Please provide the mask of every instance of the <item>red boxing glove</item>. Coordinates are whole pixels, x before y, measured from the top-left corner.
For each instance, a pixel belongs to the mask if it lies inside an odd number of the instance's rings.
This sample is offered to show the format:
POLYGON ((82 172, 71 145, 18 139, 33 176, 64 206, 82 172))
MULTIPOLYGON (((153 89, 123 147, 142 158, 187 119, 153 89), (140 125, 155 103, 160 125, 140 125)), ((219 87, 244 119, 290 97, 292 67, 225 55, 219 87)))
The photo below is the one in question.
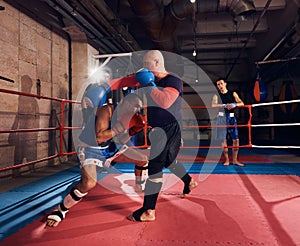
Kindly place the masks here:
POLYGON ((143 130, 146 124, 146 123, 143 116, 140 114, 135 114, 131 119, 130 123, 129 134, 131 136, 132 136, 143 130))
POLYGON ((124 132, 126 130, 123 125, 122 122, 118 122, 120 121, 116 122, 112 128, 112 131, 116 133, 114 134, 119 134, 124 132))
POLYGON ((143 116, 139 114, 129 115, 131 114, 124 114, 114 125, 112 128, 113 131, 117 134, 122 133, 127 129, 129 129, 129 135, 131 135, 131 136, 138 132, 142 130, 145 125, 145 122, 143 116))

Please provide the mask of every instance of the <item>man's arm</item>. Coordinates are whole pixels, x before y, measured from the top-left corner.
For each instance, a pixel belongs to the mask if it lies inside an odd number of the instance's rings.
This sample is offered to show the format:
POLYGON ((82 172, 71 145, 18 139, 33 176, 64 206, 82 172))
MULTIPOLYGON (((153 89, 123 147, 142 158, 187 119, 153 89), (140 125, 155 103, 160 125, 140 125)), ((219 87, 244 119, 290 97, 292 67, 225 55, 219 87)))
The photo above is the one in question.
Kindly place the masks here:
MULTIPOLYGON (((180 93, 180 89, 178 89, 179 84, 179 82, 182 88, 182 81, 178 79, 174 80, 173 78, 172 83, 172 85, 167 85, 163 88, 158 88, 154 80, 155 80, 154 74, 147 69, 143 69, 139 70, 136 74, 136 79, 140 84, 143 87, 148 88, 148 91, 150 91, 150 95, 154 102, 159 106, 164 109, 168 108, 175 102, 178 97, 180 93)), ((161 79, 165 77, 170 73, 164 73, 162 78, 161 76, 160 79, 161 79)))
POLYGON ((112 112, 111 111, 110 106, 106 105, 97 109, 97 114, 96 112, 97 118, 95 129, 96 133, 96 139, 98 143, 101 143, 106 141, 114 137, 116 135, 115 134, 110 128, 109 130, 112 112))
POLYGON ((109 129, 113 112, 110 106, 106 105, 97 109, 96 135, 96 139, 99 144, 115 137, 117 137, 117 141, 121 143, 125 143, 129 140, 131 136, 137 133, 143 129, 145 125, 145 122, 142 116, 136 114, 132 116, 126 114, 123 118, 119 119, 120 121, 116 122, 112 128, 113 129, 109 129))
MULTIPOLYGON (((115 140, 119 142, 124 144, 134 135, 138 133, 144 129, 146 125, 146 122, 144 118, 141 114, 134 114, 131 118, 128 123, 128 124, 124 123, 129 126, 127 126, 125 131, 116 135, 115 140)), ((127 116, 126 118, 128 118, 127 116)), ((126 119, 125 121, 127 121, 126 119)))
POLYGON ((244 106, 244 102, 240 99, 239 95, 235 92, 233 92, 233 96, 238 107, 239 106, 244 106))
POLYGON ((161 107, 162 108, 166 109, 168 108, 175 102, 179 95, 179 91, 176 89, 172 87, 166 87, 161 90, 157 88, 151 91, 150 95, 155 103, 161 107))
POLYGON ((244 104, 242 100, 240 98, 236 92, 233 92, 233 95, 235 102, 227 104, 226 107, 228 110, 234 109, 235 107, 239 106, 243 106, 244 104))
POLYGON ((219 104, 218 101, 218 96, 215 94, 214 96, 213 94, 211 106, 214 107, 224 107, 224 104, 219 104))

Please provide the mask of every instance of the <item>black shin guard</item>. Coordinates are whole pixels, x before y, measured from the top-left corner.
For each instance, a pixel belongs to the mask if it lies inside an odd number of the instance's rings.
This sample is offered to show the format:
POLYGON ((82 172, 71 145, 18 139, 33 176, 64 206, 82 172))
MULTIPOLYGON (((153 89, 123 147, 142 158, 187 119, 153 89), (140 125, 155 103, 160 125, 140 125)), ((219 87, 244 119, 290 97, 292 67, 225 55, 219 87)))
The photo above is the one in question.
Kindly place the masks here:
POLYGON ((175 160, 172 164, 167 167, 170 171, 178 177, 178 178, 183 179, 183 177, 187 174, 186 170, 182 164, 182 163, 179 162, 175 160))
POLYGON ((144 192, 145 193, 143 207, 135 211, 132 215, 134 217, 135 221, 141 221, 141 218, 140 218, 143 213, 149 209, 155 210, 157 199, 162 186, 162 182, 154 182, 148 179, 147 179, 144 192))
POLYGON ((184 194, 188 194, 190 193, 190 189, 189 186, 191 181, 191 177, 186 171, 183 165, 179 162, 175 161, 169 166, 168 167, 169 170, 184 182, 184 187, 183 192, 184 194))
POLYGON ((187 174, 181 178, 184 183, 183 195, 184 194, 189 194, 191 190, 190 189, 191 176, 188 174, 187 174))
POLYGON ((148 166, 141 166, 135 165, 135 169, 140 170, 147 170, 148 168, 148 166))
POLYGON ((151 209, 155 209, 156 204, 159 192, 160 192, 162 186, 162 182, 154 182, 149 179, 147 179, 144 192, 145 192, 144 198, 144 202, 143 207, 145 210, 151 209))

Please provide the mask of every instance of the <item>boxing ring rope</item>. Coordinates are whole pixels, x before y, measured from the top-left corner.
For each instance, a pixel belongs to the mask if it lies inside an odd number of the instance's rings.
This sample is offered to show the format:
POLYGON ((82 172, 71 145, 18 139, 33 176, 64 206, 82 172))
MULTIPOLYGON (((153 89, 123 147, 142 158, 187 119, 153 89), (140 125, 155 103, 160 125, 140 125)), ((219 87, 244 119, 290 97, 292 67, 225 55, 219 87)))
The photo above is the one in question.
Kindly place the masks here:
MULTIPOLYGON (((299 103, 300 101, 298 98, 297 100, 281 101, 276 102, 258 103, 250 105, 239 106, 238 108, 248 108, 249 117, 248 122, 247 124, 239 124, 235 125, 239 128, 240 127, 246 127, 248 128, 248 132, 249 144, 244 145, 240 145, 239 148, 292 148, 296 149, 300 148, 300 146, 291 145, 285 146, 264 145, 266 146, 252 144, 252 128, 267 127, 271 127, 294 126, 300 126, 300 123, 294 123, 260 124, 252 124, 252 119, 253 117, 252 110, 254 107, 267 106, 279 105, 284 104, 299 103)), ((233 125, 217 125, 203 126, 205 125, 199 126, 200 125, 196 126, 183 126, 183 129, 191 129, 196 128, 200 129, 225 128, 236 127, 233 125)), ((183 146, 180 148, 224 148, 224 146, 216 146, 213 145, 209 146, 183 146)), ((186 108, 197 109, 215 109, 218 107, 204 106, 186 106, 182 109, 186 108)), ((225 146, 228 148, 234 148, 237 146, 225 146)))
MULTIPOLYGON (((76 151, 68 152, 63 152, 63 132, 67 130, 78 129, 81 127, 68 127, 64 125, 65 111, 65 103, 77 104, 81 103, 77 101, 43 96, 10 90, 4 89, 0 89, 0 92, 5 93, 31 97, 60 102, 61 112, 59 126, 57 127, 36 128, 26 129, 6 130, 0 129, 0 133, 11 133, 26 132, 49 131, 59 131, 59 149, 57 154, 36 160, 24 163, 18 164, 0 169, 0 172, 16 169, 37 163, 48 160, 63 156, 76 154, 76 151)), ((266 106, 294 103, 299 103, 300 100, 292 100, 288 101, 283 101, 263 103, 259 103, 250 105, 244 105, 237 108, 248 108, 249 118, 246 124, 235 125, 240 128, 245 126, 248 130, 248 137, 249 139, 248 144, 240 145, 239 148, 300 148, 300 146, 264 146, 256 145, 252 144, 252 128, 265 127, 293 126, 300 126, 300 123, 267 124, 252 125, 252 120, 253 117, 252 112, 253 107, 266 106)), ((230 126, 226 125, 196 125, 194 126, 183 126, 183 129, 205 129, 222 128, 235 127, 234 125, 230 126)), ((147 131, 149 127, 145 125, 143 138, 144 140, 144 145, 132 146, 138 148, 149 148, 147 136, 147 131)), ((184 149, 193 148, 222 148, 225 146, 220 146, 212 145, 210 146, 199 145, 195 146, 180 146, 184 149)), ((205 106, 186 106, 182 108, 184 109, 186 108, 191 109, 217 109, 217 107, 205 106)), ((229 148, 233 148, 236 146, 226 146, 229 148)), ((146 111, 148 109, 145 107, 146 111)))
MULTIPOLYGON (((245 106, 240 106, 240 108, 246 108, 248 109, 249 117, 247 124, 241 124, 235 126, 239 127, 246 127, 248 128, 248 132, 249 144, 241 145, 240 144, 239 148, 247 148, 252 147, 251 140, 252 136, 251 135, 251 131, 252 111, 252 105, 243 105, 245 106)), ((223 128, 231 128, 236 127, 233 125, 211 125, 207 126, 203 125, 198 125, 196 126, 183 126, 183 129, 204 129, 223 128)), ((194 148, 202 148, 200 149, 210 148, 214 149, 224 148, 224 146, 218 145, 212 145, 208 146, 201 145, 197 146, 182 146, 181 148, 185 149, 194 148)), ((218 109, 218 107, 206 106, 184 106, 183 109, 218 109)), ((225 146, 228 148, 233 148, 236 146, 225 146)))
MULTIPOLYGON (((252 128, 267 127, 272 127, 295 126, 300 126, 300 123, 286 123, 260 124, 258 125, 252 124, 253 115, 252 110, 253 108, 261 106, 268 106, 285 104, 298 103, 300 102, 300 100, 292 100, 288 101, 280 101, 276 102, 258 103, 249 105, 239 106, 238 108, 248 108, 249 118, 247 124, 239 124, 235 125, 239 128, 244 127, 248 128, 248 144, 240 145, 239 144, 239 148, 296 148, 294 149, 300 148, 300 146, 288 145, 290 146, 274 146, 270 145, 266 146, 263 146, 252 144, 252 128)), ((207 125, 209 126, 201 125, 195 125, 193 126, 182 126, 183 129, 202 129, 225 128, 231 128, 236 127, 233 125, 207 125)), ((208 146, 200 145, 195 146, 181 146, 182 149, 191 149, 198 148, 202 149, 211 148, 224 148, 224 146, 218 145, 212 145, 208 146)), ((217 107, 207 106, 185 106, 181 109, 217 109, 217 107)), ((147 137, 148 136, 144 135, 145 144, 137 146, 135 147, 142 148, 147 148, 151 147, 147 143, 147 137)), ((236 148, 236 146, 225 146, 228 148, 236 148)), ((144 133, 147 131, 145 129, 144 133)))
MULTIPOLYGON (((32 161, 14 165, 3 168, 0 168, 0 172, 8 171, 10 170, 17 169, 34 164, 45 161, 53 159, 58 157, 76 154, 76 152, 64 152, 63 149, 63 133, 64 131, 78 128, 79 127, 68 127, 64 126, 65 110, 65 104, 68 103, 80 103, 80 102, 72 100, 56 98, 46 96, 42 96, 34 94, 4 89, 0 88, 0 92, 2 93, 19 95, 20 96, 24 96, 31 97, 39 99, 43 99, 52 101, 56 101, 60 103, 61 111, 59 126, 57 127, 35 128, 24 129, 6 130, 0 129, 0 134, 3 133, 10 133, 29 132, 52 131, 59 131, 59 149, 57 154, 43 158, 32 161)), ((49 116, 50 118, 50 113, 49 116)))
POLYGON ((299 103, 300 101, 300 99, 296 99, 296 100, 283 101, 273 102, 263 103, 253 104, 250 106, 254 107, 263 106, 275 105, 284 104, 295 103, 299 103))
MULTIPOLYGON (((298 103, 300 102, 299 98, 295 100, 284 101, 272 102, 264 103, 252 104, 252 107, 267 106, 277 105, 284 104, 298 103)), ((260 127, 273 127, 292 126, 300 126, 300 123, 283 123, 279 124, 265 124, 253 125, 251 126, 255 128, 260 127)), ((257 148, 283 148, 288 149, 286 148, 300 149, 300 146, 293 146, 295 145, 287 146, 270 146, 272 145, 266 146, 257 145, 253 145, 250 147, 257 148)))
MULTIPOLYGON (((295 123, 267 124, 253 125, 252 123, 253 115, 252 110, 254 107, 274 105, 293 103, 300 102, 300 100, 292 100, 290 101, 281 101, 277 102, 261 103, 249 105, 240 106, 237 108, 247 108, 249 116, 249 118, 246 124, 237 124, 236 126, 239 128, 246 127, 248 130, 248 144, 239 145, 238 149, 239 148, 296 148, 300 148, 300 146, 261 146, 252 144, 252 128, 265 127, 288 126, 300 126, 300 123, 295 123)), ((206 125, 208 126, 202 125, 191 125, 189 126, 182 126, 183 129, 202 129, 225 128, 232 128, 236 125, 206 125)), ((135 148, 150 148, 147 137, 147 130, 151 128, 147 124, 144 128, 143 135, 144 144, 139 145, 131 147, 135 148)), ((209 145, 211 146, 197 145, 193 146, 189 145, 190 146, 181 146, 182 149, 193 149, 197 148, 204 149, 210 148, 215 149, 224 148, 224 146, 218 145, 209 145)), ((217 109, 217 107, 207 106, 183 106, 182 109, 217 109)), ((225 146, 228 148, 236 148, 236 146, 225 146)), ((147 111, 147 108, 144 104, 145 112, 147 111)), ((147 123, 147 119, 145 115, 145 119, 147 123)))

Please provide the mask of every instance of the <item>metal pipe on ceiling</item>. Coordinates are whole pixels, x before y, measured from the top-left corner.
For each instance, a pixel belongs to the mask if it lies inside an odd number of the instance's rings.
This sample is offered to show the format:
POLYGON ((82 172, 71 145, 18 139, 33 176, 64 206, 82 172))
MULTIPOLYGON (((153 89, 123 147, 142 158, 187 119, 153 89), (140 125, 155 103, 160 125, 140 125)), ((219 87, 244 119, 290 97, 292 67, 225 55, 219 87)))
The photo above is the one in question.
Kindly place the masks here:
MULTIPOLYGON (((120 46, 121 46, 123 42, 120 42, 120 37, 116 38, 112 37, 116 34, 117 36, 118 34, 109 24, 103 16, 101 12, 100 14, 99 12, 89 0, 80 0, 82 1, 78 1, 72 6, 76 6, 76 9, 87 19, 89 23, 97 29, 106 39, 111 39, 109 40, 115 44, 113 45, 120 46)), ((128 47, 125 48, 128 49, 128 47)))
POLYGON ((252 37, 262 18, 264 16, 272 1, 273 0, 268 0, 263 10, 259 16, 251 32, 248 37, 247 41, 243 44, 245 45, 243 46, 235 60, 234 64, 232 65, 225 78, 225 80, 227 80, 231 73, 234 67, 237 63, 238 60, 244 51, 249 41, 252 37))
POLYGON ((252 14, 254 11, 255 13, 255 7, 253 1, 254 0, 230 0, 232 1, 224 0, 220 0, 220 2, 219 6, 224 7, 224 8, 225 11, 229 11, 234 18, 241 16, 245 17, 252 14))
POLYGON ((58 1, 50 0, 43 0, 46 2, 52 7, 55 9, 66 18, 67 18, 74 22, 93 40, 98 40, 97 44, 98 43, 102 46, 102 50, 106 53, 115 53, 119 52, 119 48, 118 47, 107 40, 105 38, 97 29, 90 25, 90 24, 78 11, 74 10, 74 8, 64 1, 62 0, 56 0, 58 1))
POLYGON ((255 4, 254 6, 253 0, 202 0, 197 2, 197 9, 199 13, 212 13, 225 12, 229 12, 234 18, 238 16, 245 16, 251 14, 256 11, 255 10, 255 4))
POLYGON ((130 5, 133 11, 144 23, 145 29, 149 34, 152 41, 158 49, 169 51, 174 51, 176 47, 172 35, 176 28, 178 22, 181 21, 191 14, 194 9, 193 4, 188 1, 174 0, 166 6, 162 5, 162 3, 158 1, 152 0, 129 0, 130 5))
POLYGON ((288 37, 290 37, 295 31, 297 26, 297 22, 296 24, 294 24, 290 30, 286 33, 285 34, 280 40, 271 50, 263 59, 263 61, 266 61, 278 48, 282 43, 286 41, 288 37))
POLYGON ((162 2, 157 0, 128 0, 133 11, 144 23, 145 29, 149 34, 152 41, 158 49, 169 51, 175 51, 176 47, 175 42, 173 39, 173 34, 179 22, 184 20, 187 17, 192 15, 196 11, 201 11, 199 13, 228 11, 235 17, 240 16, 244 16, 255 11, 253 0, 204 0, 200 1, 196 4, 185 0, 174 0, 166 6, 162 5, 162 2))
POLYGON ((131 51, 140 50, 140 46, 134 38, 123 25, 119 22, 117 17, 116 16, 112 11, 106 4, 104 1, 94 0, 85 0, 85 2, 91 2, 92 5, 94 5, 93 9, 97 9, 100 14, 101 12, 101 15, 97 15, 102 19, 100 19, 100 23, 106 27, 108 31, 112 34, 118 35, 121 37, 116 41, 120 42, 120 41, 127 46, 126 52, 131 51))
MULTIPOLYGON (((151 0, 129 0, 130 5, 132 10, 136 15, 137 17, 141 19, 145 27, 145 31, 148 32, 149 35, 151 39, 155 44, 155 40, 160 40, 164 39, 162 30, 164 18, 164 10, 161 6, 160 4, 155 1, 151 0)), ((158 43, 158 47, 162 47, 166 45, 163 44, 159 45, 158 43)))

